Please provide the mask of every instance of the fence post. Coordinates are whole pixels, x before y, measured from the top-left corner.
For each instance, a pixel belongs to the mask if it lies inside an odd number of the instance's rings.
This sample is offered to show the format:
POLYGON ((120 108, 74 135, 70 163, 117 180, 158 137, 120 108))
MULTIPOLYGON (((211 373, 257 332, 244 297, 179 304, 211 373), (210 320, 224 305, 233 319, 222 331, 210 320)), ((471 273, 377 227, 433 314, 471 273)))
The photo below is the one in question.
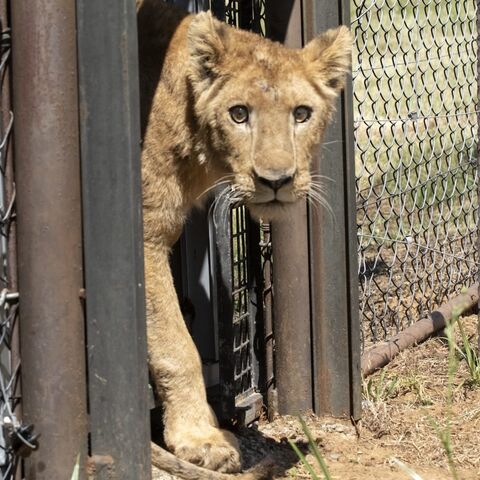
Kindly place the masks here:
POLYGON ((92 461, 97 467, 97 479, 112 479, 112 468, 116 479, 147 479, 151 478, 147 358, 144 285, 140 157, 140 120, 136 13, 134 0, 107 0, 103 1, 77 0, 83 194, 89 388, 89 395, 92 461))
MULTIPOLYGON (((272 231, 274 302, 275 358, 275 375, 278 398, 278 410, 280 414, 295 414, 312 408, 311 343, 310 320, 310 301, 309 297, 307 208, 305 202, 298 202, 291 209, 287 217, 272 223, 272 231)), ((266 2, 267 34, 275 40, 284 41, 288 47, 302 47, 302 29, 301 0, 283 0, 266 2)))
POLYGON ((84 322, 80 294, 83 285, 82 264, 80 173, 79 157, 75 4, 74 0, 57 0, 43 1, 15 0, 10 3, 12 20, 13 66, 13 98, 15 117, 15 146, 18 229, 18 276, 22 322, 21 328, 23 417, 25 423, 33 423, 41 436, 38 449, 25 461, 25 478, 44 480, 71 478, 78 453, 85 460, 87 445, 86 392, 84 322))
MULTIPOLYGON (((334 218, 323 210, 309 209, 310 230, 310 241, 314 384, 314 406, 317 414, 330 414, 358 418, 361 412, 360 379, 360 339, 358 309, 358 280, 355 189, 352 95, 351 81, 347 86, 337 104, 337 113, 326 134, 324 142, 328 147, 321 150, 314 165, 314 171, 331 179, 325 181, 326 195, 332 207, 334 218)), ((349 26, 349 14, 350 2, 346 0, 336 2, 304 0, 305 35, 307 41, 318 33, 343 23, 349 26)))

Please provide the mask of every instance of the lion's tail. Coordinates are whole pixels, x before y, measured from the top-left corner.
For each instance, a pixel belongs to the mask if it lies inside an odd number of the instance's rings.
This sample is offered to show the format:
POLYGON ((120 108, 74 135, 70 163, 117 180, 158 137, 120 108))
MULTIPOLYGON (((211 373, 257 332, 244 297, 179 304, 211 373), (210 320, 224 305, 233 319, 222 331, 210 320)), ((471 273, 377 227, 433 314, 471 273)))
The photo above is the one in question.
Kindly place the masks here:
POLYGON ((242 473, 236 474, 227 474, 209 470, 180 459, 171 453, 152 442, 152 464, 156 467, 172 475, 179 477, 184 480, 266 480, 272 477, 274 465, 271 459, 267 458, 254 467, 242 473))

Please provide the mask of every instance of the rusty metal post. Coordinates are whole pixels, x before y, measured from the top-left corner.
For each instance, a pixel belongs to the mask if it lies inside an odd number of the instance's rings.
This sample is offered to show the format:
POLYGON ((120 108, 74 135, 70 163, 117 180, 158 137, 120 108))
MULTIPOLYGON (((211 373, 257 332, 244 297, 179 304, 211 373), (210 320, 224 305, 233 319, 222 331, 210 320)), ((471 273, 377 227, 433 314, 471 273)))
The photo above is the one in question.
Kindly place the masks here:
MULTIPOLYGON (((314 404, 316 413, 359 418, 361 412, 360 375, 360 348, 356 219, 352 93, 351 81, 337 102, 337 114, 327 130, 324 142, 329 146, 318 154, 313 166, 314 171, 331 179, 325 182, 326 196, 332 207, 333 219, 323 210, 311 209, 309 213, 310 236, 311 286, 314 377, 314 404)), ((335 2, 304 0, 305 35, 307 41, 317 34, 343 23, 349 26, 349 0, 335 2)))
POLYGON ((80 175, 79 155, 75 0, 15 0, 11 3, 13 56, 13 98, 15 117, 15 147, 18 227, 18 274, 22 322, 21 331, 23 408, 24 422, 35 424, 36 430, 41 436, 39 448, 26 461, 26 480, 70 479, 78 454, 85 461, 87 445, 85 353, 83 312, 79 296, 83 284, 82 261, 80 175))
POLYGON ((92 462, 97 469, 96 479, 147 480, 151 477, 149 408, 144 278, 140 156, 140 114, 137 29, 135 2, 131 0, 77 0, 78 53, 79 63, 81 150, 85 260, 90 422, 90 441, 92 462))
MULTIPOLYGON (((272 223, 274 284, 275 375, 278 398, 278 409, 280 414, 295 414, 312 408, 312 376, 310 315, 307 210, 305 202, 298 202, 284 218, 272 223)), ((267 22, 274 22, 267 31, 274 33, 277 40, 285 40, 288 47, 302 47, 302 27, 301 0, 279 2, 267 2, 267 22), (282 11, 284 16, 278 17, 282 11)))

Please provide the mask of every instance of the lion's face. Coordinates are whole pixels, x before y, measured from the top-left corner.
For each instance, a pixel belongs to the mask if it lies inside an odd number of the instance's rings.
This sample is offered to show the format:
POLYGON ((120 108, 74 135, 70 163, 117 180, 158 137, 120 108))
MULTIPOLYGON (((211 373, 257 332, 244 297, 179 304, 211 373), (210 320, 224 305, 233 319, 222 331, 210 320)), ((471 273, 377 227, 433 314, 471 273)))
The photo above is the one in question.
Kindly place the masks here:
POLYGON ((209 154, 216 158, 231 184, 230 196, 232 200, 245 202, 256 217, 271 218, 284 207, 311 193, 315 196, 310 173, 310 159, 315 148, 319 143, 333 108, 334 99, 342 87, 344 78, 350 64, 350 34, 344 27, 328 32, 314 40, 301 50, 289 49, 249 33, 235 30, 215 20, 208 14, 200 14, 193 20, 189 30, 191 72, 190 76, 195 104, 195 113, 205 142, 209 147, 209 154))

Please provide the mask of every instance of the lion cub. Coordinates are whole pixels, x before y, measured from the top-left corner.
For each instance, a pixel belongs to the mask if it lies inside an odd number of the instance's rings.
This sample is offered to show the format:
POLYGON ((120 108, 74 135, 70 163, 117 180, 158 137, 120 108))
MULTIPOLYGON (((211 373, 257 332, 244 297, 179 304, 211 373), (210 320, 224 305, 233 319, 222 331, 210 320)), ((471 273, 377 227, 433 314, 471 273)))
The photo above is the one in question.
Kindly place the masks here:
POLYGON ((189 15, 158 0, 137 0, 143 142, 142 161, 145 271, 146 275, 149 369, 164 410, 164 439, 167 446, 176 456, 212 470, 235 473, 241 466, 239 448, 234 435, 217 427, 217 421, 207 403, 200 358, 184 323, 175 291, 169 266, 169 251, 179 236, 189 210, 201 194, 219 180, 230 182, 230 198, 245 203, 254 216, 270 219, 299 199, 305 199, 311 192, 310 161, 332 112, 335 99, 341 89, 350 66, 351 40, 348 29, 344 27, 329 31, 313 40, 302 49, 290 49, 254 34, 232 28, 205 13, 189 15))

